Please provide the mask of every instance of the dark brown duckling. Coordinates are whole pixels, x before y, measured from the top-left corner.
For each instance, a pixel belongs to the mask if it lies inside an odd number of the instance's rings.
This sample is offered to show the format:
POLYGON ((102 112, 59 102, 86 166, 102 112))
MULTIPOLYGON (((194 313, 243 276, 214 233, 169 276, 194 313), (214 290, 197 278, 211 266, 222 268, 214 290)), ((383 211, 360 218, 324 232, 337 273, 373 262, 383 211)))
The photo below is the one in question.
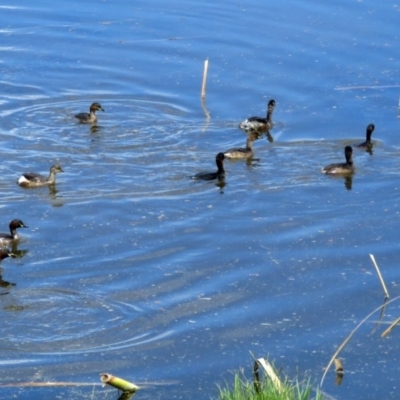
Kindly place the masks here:
POLYGON ((372 133, 374 132, 375 126, 374 124, 369 124, 366 129, 366 141, 357 145, 356 146, 356 147, 365 149, 365 150, 369 152, 372 150, 373 144, 371 140, 372 133))
POLYGON ((17 229, 22 227, 27 228, 29 228, 22 221, 18 219, 14 219, 9 223, 10 234, 4 233, 0 233, 0 246, 7 246, 11 245, 20 239, 20 238, 17 232, 17 229))
POLYGON ((344 151, 345 155, 346 162, 344 163, 337 163, 331 164, 323 168, 321 171, 322 172, 326 174, 333 175, 346 175, 353 174, 355 170, 352 159, 352 153, 353 151, 351 146, 346 146, 344 151))
POLYGON ((76 117, 78 119, 80 123, 93 124, 97 122, 97 121, 96 111, 105 111, 100 104, 96 102, 91 104, 89 111, 89 113, 82 112, 75 115, 75 119, 76 117))

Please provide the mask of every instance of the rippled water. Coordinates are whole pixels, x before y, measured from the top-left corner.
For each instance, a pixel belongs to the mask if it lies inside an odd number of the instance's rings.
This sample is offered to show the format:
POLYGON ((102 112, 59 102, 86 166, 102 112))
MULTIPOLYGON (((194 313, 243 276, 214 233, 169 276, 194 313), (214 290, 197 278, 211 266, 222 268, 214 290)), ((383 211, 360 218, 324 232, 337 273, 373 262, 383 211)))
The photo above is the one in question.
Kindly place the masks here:
MULTIPOLYGON (((375 254, 392 299, 399 294, 399 259, 397 237, 399 211, 399 61, 397 55, 399 6, 394 2, 338 2, 326 6, 312 0, 304 2, 285 1, 270 7, 263 2, 122 2, 30 2, 20 0, 0 5, 4 21, 1 28, 0 137, 4 147, 0 186, 3 232, 13 218, 21 218, 30 228, 21 230, 20 258, 3 260, 1 278, 16 285, 0 288, 0 308, 3 318, 1 351, 2 399, 87 398, 112 398, 115 391, 90 386, 105 371, 145 386, 137 399, 216 399, 217 385, 232 381, 231 371, 243 366, 250 369, 251 355, 272 357, 292 377, 298 368, 319 380, 332 354, 358 322, 383 302, 383 293, 368 254, 375 254), (263 115, 270 98, 277 100, 272 144, 263 137, 254 143, 255 159, 250 162, 225 161, 225 185, 190 180, 192 174, 215 167, 216 153, 245 143, 245 136, 236 125, 250 115, 263 115), (354 149, 357 170, 352 180, 326 177, 319 172, 324 165, 343 159, 343 146, 363 141, 367 124, 375 123, 373 155, 354 149), (30 170, 46 173, 53 163, 61 163, 65 173, 57 175, 56 190, 19 188, 15 183, 20 173, 30 170), (87 110, 94 100, 104 107, 96 127, 76 124, 73 114, 87 110), (210 59, 206 102, 207 118, 199 98, 204 59, 210 59), (30 382, 75 382, 89 386, 45 388, 30 386, 30 382)), ((323 389, 337 399, 397 399, 399 347, 396 328, 386 340, 379 335, 400 312, 395 301, 386 307, 383 324, 374 332, 374 323, 366 323, 341 353, 346 373, 342 386, 335 386, 333 370, 328 373, 323 389)))

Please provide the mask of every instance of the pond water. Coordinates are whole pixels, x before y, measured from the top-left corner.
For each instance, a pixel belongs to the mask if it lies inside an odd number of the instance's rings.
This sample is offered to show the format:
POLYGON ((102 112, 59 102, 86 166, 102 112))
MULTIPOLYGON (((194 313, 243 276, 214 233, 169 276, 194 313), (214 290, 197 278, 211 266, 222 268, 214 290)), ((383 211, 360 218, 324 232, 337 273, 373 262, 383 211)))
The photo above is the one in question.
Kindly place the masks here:
MULTIPOLYGON (((0 138, 3 144, 0 187, 3 232, 13 218, 20 218, 29 228, 20 230, 19 258, 2 262, 2 279, 16 285, 0 287, 0 310, 3 323, 0 349, 2 380, 0 399, 115 399, 115 390, 95 386, 101 373, 108 372, 144 386, 137 399, 216 399, 218 386, 232 381, 232 372, 243 366, 249 374, 253 356, 269 356, 290 376, 307 371, 318 382, 333 353, 357 324, 383 302, 383 291, 368 254, 375 254, 392 299, 400 295, 400 255, 398 250, 400 141, 398 111, 400 87, 400 66, 398 55, 400 5, 393 1, 343 1, 323 5, 317 0, 279 2, 269 5, 262 1, 78 1, 58 2, 17 0, 1 4, 0 138), (263 115, 269 99, 275 99, 273 143, 262 137, 254 143, 255 157, 251 162, 225 161, 225 184, 191 181, 190 176, 202 170, 215 170, 215 154, 234 146, 244 146, 245 136, 236 126, 249 115, 263 115), (355 175, 352 179, 330 178, 319 172, 324 165, 343 160, 343 147, 363 141, 367 124, 375 123, 373 155, 354 148, 355 175), (66 172, 57 175, 57 188, 23 189, 15 184, 20 173, 30 170, 45 173, 57 162, 66 172), (96 100, 104 108, 95 127, 77 124, 73 115, 86 109, 96 100), (210 59, 205 109, 199 100, 204 60, 210 59), (83 386, 43 388, 40 382, 73 382, 83 386)), ((336 385, 333 367, 327 375, 322 389, 336 399, 398 399, 399 391, 400 332, 396 329, 384 340, 379 335, 400 313, 400 303, 395 301, 387 306, 378 328, 379 312, 357 332, 341 354, 346 373, 342 385, 336 385)))

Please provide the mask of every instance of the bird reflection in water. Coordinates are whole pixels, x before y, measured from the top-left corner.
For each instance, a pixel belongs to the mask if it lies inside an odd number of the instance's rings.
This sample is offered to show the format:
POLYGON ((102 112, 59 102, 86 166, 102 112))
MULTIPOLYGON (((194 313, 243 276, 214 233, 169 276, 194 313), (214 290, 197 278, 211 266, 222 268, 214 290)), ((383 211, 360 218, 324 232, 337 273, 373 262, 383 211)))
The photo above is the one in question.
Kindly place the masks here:
MULTIPOLYGON (((13 253, 6 249, 2 249, 1 251, 0 249, 0 265, 3 259, 10 257, 13 258, 17 257, 13 253)), ((2 277, 2 270, 3 270, 0 266, 0 287, 3 287, 7 288, 13 286, 15 286, 15 284, 4 280, 2 277)))
POLYGON ((101 131, 102 127, 98 125, 92 125, 90 128, 91 135, 92 134, 99 133, 101 131))
POLYGON ((352 190, 353 179, 353 175, 339 176, 332 176, 331 174, 330 178, 335 180, 338 179, 344 179, 344 185, 347 190, 352 190))
POLYGON ((0 270, 0 287, 4 288, 8 288, 14 286, 16 286, 16 284, 5 280, 3 279, 1 269, 0 270))
POLYGON ((350 176, 346 176, 344 180, 344 186, 345 186, 347 190, 351 190, 352 189, 352 185, 353 177, 351 174, 350 176))
POLYGON ((13 243, 10 251, 13 255, 12 258, 22 258, 28 253, 28 249, 18 249, 20 242, 17 242, 13 243))
POLYGON ((270 130, 266 129, 259 129, 251 132, 255 137, 257 139, 261 139, 264 134, 268 142, 273 143, 274 141, 274 139, 270 132, 270 130))
POLYGON ((61 207, 65 204, 64 203, 61 196, 59 194, 58 196, 59 190, 57 190, 55 186, 49 186, 49 197, 51 200, 53 208, 54 207, 61 207))
POLYGON ((226 185, 225 176, 221 176, 217 178, 217 181, 215 185, 220 188, 220 194, 224 194, 224 190, 223 190, 226 185))

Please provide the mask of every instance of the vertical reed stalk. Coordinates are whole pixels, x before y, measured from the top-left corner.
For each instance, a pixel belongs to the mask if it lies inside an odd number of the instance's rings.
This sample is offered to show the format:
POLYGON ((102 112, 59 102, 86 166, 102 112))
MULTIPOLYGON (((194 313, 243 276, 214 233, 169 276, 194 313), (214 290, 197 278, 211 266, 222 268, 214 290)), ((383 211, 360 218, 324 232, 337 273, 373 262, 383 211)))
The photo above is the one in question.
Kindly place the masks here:
POLYGON ((399 94, 399 99, 398 112, 398 117, 400 117, 400 96, 399 94))
POLYGON ((206 95, 206 86, 208 70, 208 66, 209 62, 207 58, 204 63, 203 77, 201 93, 201 98, 204 99, 205 99, 206 95))

